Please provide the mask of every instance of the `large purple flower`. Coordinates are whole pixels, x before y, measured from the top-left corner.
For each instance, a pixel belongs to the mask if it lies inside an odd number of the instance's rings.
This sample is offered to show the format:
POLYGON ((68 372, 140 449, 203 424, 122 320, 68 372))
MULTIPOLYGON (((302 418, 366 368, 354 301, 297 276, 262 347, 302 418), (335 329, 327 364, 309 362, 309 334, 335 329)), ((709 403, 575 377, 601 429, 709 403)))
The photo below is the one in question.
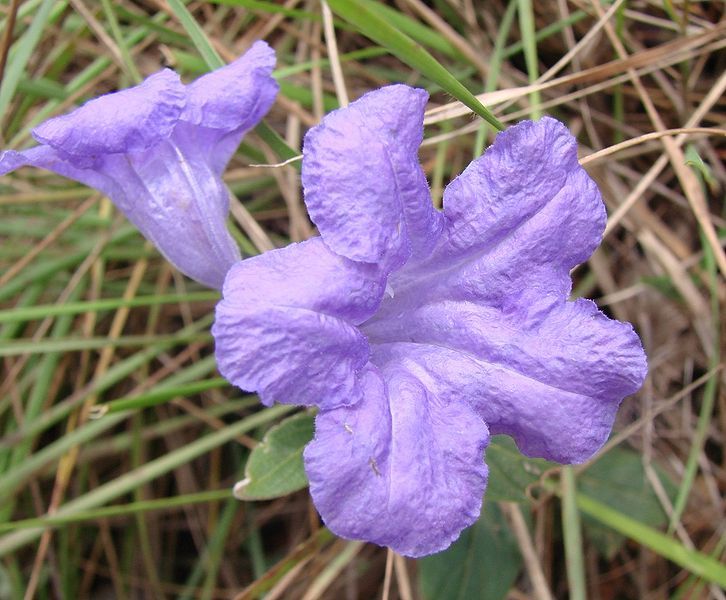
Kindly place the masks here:
POLYGON ((443 213, 434 209, 417 157, 427 93, 398 84, 370 93, 346 108, 330 113, 305 139, 302 177, 308 209, 322 236, 238 263, 228 273, 213 328, 220 371, 237 386, 258 392, 265 405, 277 402, 317 406, 316 433, 304 454, 312 498, 328 527, 342 537, 369 540, 413 557, 444 550, 478 516, 487 479, 484 453, 491 432, 512 435, 523 453, 567 463, 587 460, 607 439, 620 401, 641 387, 647 364, 639 339, 630 325, 608 319, 590 300, 568 301, 571 268, 587 259, 601 240, 606 215, 597 187, 578 164, 575 141, 563 125, 551 118, 521 123, 498 135, 494 145, 446 188, 443 213))
POLYGON ((227 271, 240 257, 239 250, 225 225, 229 204, 228 192, 220 176, 245 133, 259 122, 274 101, 278 86, 271 76, 275 61, 274 51, 264 42, 257 42, 239 59, 184 86, 176 72, 165 69, 149 77, 138 86, 91 100, 71 113, 48 120, 34 129, 33 135, 42 145, 21 152, 9 151, 0 153, 0 176, 25 165, 45 168, 98 189, 111 198, 116 205, 177 268, 192 278, 208 286, 221 288, 227 271))

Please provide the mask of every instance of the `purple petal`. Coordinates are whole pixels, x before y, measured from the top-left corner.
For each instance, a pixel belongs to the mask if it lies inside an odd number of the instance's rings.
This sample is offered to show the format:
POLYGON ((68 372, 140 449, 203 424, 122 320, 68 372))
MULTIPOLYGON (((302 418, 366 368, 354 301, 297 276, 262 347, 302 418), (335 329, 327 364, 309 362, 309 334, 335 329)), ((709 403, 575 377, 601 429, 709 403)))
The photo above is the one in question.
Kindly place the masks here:
POLYGON ((229 193, 222 181, 212 170, 203 149, 186 142, 185 146, 176 142, 176 131, 171 142, 164 142, 145 152, 129 156, 107 156, 99 170, 115 180, 122 193, 110 196, 133 224, 180 270, 198 282, 220 290, 227 272, 240 258, 239 248, 229 232, 226 224, 229 202, 229 193))
POLYGON ((640 341, 629 325, 609 320, 588 302, 566 303, 571 287, 570 268, 588 257, 600 239, 606 214, 597 188, 577 162, 575 141, 563 126, 552 119, 523 123, 498 136, 494 145, 446 189, 445 197, 446 230, 431 257, 408 264, 389 278, 390 297, 385 298, 377 314, 362 326, 372 346, 374 364, 378 346, 399 346, 401 358, 412 355, 452 395, 460 389, 462 400, 469 400, 494 433, 511 433, 525 453, 565 462, 577 462, 587 459, 605 442, 621 399, 639 389, 646 374, 646 361, 640 341))
POLYGON ((107 177, 93 170, 81 168, 59 155, 57 151, 47 146, 37 146, 26 150, 20 151, 9 150, 0 152, 0 177, 24 166, 32 166, 46 169, 100 190, 109 195, 113 192, 119 192, 116 184, 107 177))
POLYGON ((273 102, 278 86, 270 76, 275 60, 273 50, 260 41, 234 63, 208 74, 185 88, 175 73, 165 70, 151 76, 138 86, 93 100, 67 115, 50 119, 36 128, 34 136, 47 145, 19 153, 9 152, 0 156, 0 170, 6 172, 27 164, 46 168, 103 191, 166 257, 185 274, 208 286, 221 288, 227 271, 241 256, 226 226, 229 197, 220 175, 245 132, 257 123, 273 102))
POLYGON ((597 187, 577 161, 575 141, 563 125, 546 117, 537 123, 524 122, 499 135, 494 145, 447 187, 444 197, 446 228, 441 242, 429 258, 408 265, 391 277, 390 283, 397 300, 389 310, 418 306, 423 302, 451 300, 474 302, 497 310, 523 327, 534 327, 538 319, 546 317, 552 305, 565 301, 571 289, 570 269, 588 258, 600 240, 605 221, 605 210, 597 187))
POLYGON ((274 50, 262 41, 256 41, 247 52, 230 64, 202 76, 187 86, 187 102, 181 119, 192 124, 227 131, 243 129, 248 130, 259 122, 273 103, 279 87, 271 75, 276 62, 274 50))
POLYGON ((540 262, 558 261, 561 267, 568 270, 587 259, 600 242, 606 219, 606 213, 597 187, 578 163, 576 141, 563 124, 548 116, 536 122, 525 121, 499 134, 493 145, 446 188, 444 196, 444 211, 447 218, 447 232, 451 253, 485 253, 496 248, 516 246, 518 252, 529 252, 533 249, 542 256, 540 262), (537 227, 528 227, 530 239, 521 234, 520 229, 529 225, 530 221, 536 221, 537 227), (546 219, 538 214, 547 210, 546 219))
POLYGON ((221 174, 246 133, 258 124, 274 103, 279 87, 271 75, 276 61, 274 50, 262 41, 258 41, 242 56, 228 65, 202 76, 187 87, 187 102, 178 132, 183 131, 183 136, 209 153, 209 160, 215 173, 221 174))
POLYGON ((394 84, 367 94, 349 106, 332 112, 306 134, 303 152, 302 178, 308 211, 326 243, 334 252, 353 260, 380 264, 389 271, 403 264, 411 255, 424 257, 434 245, 442 226, 442 217, 432 206, 425 177, 418 162, 417 153, 423 134, 423 113, 428 95, 422 90, 394 84))
POLYGON ((374 266, 352 262, 330 252, 319 237, 237 263, 230 271, 225 282, 222 301, 218 304, 212 332, 215 338, 217 362, 221 373, 234 384, 246 390, 257 391, 265 404, 276 402, 319 406, 327 408, 358 402, 360 398, 360 371, 368 361, 369 349, 367 340, 354 326, 372 315, 379 304, 386 280, 374 266))
POLYGON ((404 324, 389 318, 370 322, 362 328, 369 338, 373 352, 372 361, 377 365, 379 353, 384 352, 386 360, 411 361, 418 365, 417 375, 434 394, 442 394, 470 404, 494 434, 505 433, 513 436, 523 453, 566 463, 585 461, 602 446, 611 430, 616 411, 622 399, 640 388, 647 371, 646 360, 639 339, 629 324, 610 320, 590 301, 578 300, 551 307, 549 314, 534 327, 503 314, 498 309, 467 302, 433 302, 411 311, 404 324))
POLYGON ((168 137, 174 128, 183 110, 185 101, 184 87, 177 74, 167 68, 147 78, 137 86, 91 100, 71 113, 47 120, 32 131, 35 139, 54 148, 68 156, 79 157, 74 159, 79 166, 89 166, 99 155, 142 151, 168 137), (77 160, 82 160, 85 164, 79 164, 77 160))
POLYGON ((478 518, 487 477, 487 469, 483 459, 489 437, 487 427, 465 403, 449 401, 445 396, 436 396, 417 379, 400 366, 388 364, 383 374, 372 368, 366 372, 364 399, 354 406, 322 411, 316 419, 315 438, 305 449, 304 456, 313 500, 325 523, 334 533, 345 538, 366 540, 389 547, 403 555, 417 557, 443 550, 468 526, 478 518))

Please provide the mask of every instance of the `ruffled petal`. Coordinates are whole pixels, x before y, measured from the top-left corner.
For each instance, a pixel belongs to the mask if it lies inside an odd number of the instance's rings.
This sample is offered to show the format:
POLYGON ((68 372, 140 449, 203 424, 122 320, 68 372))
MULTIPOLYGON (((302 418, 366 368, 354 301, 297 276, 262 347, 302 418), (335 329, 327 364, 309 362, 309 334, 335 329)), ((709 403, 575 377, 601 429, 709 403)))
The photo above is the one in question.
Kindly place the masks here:
POLYGON ((524 121, 498 134, 494 143, 481 157, 470 164, 465 171, 447 186, 444 196, 444 209, 447 219, 447 235, 451 250, 465 252, 482 251, 509 243, 512 236, 551 203, 560 203, 559 209, 543 224, 549 234, 549 240, 540 235, 536 240, 539 250, 542 242, 547 243, 548 259, 556 254, 569 268, 587 259, 600 241, 606 218, 605 210, 597 188, 578 163, 576 141, 563 124, 549 116, 536 122, 524 121), (565 235, 562 227, 564 223, 577 226, 577 235, 565 235))
POLYGON ((215 338, 217 362, 221 373, 234 384, 246 390, 259 392, 262 402, 269 405, 275 402, 318 406, 328 408, 357 403, 361 397, 359 377, 370 356, 368 342, 355 326, 373 314, 380 302, 385 286, 385 278, 374 266, 357 263, 332 254, 319 237, 237 263, 230 271, 225 282, 222 301, 218 304, 212 332, 215 338))
POLYGON ((372 367, 366 373, 364 399, 354 406, 322 411, 317 417, 315 436, 304 452, 305 465, 314 502, 325 523, 334 533, 345 538, 366 540, 389 547, 403 555, 417 557, 444 550, 468 526, 478 519, 487 478, 484 452, 489 440, 488 428, 465 403, 451 401, 447 396, 437 396, 401 365, 389 364, 380 372, 372 367))
POLYGON ((256 41, 247 52, 231 63, 202 76, 187 86, 187 101, 181 119, 192 124, 225 131, 242 129, 247 131, 259 122, 273 103, 279 87, 271 75, 276 63, 275 51, 263 41, 256 41))
POLYGON ((563 125, 549 118, 535 123, 525 122, 498 136, 494 145, 447 188, 445 198, 446 229, 440 243, 429 258, 408 264, 389 279, 392 296, 386 298, 377 314, 362 327, 374 349, 378 346, 398 346, 402 357, 419 356, 418 361, 449 394, 461 393, 495 433, 509 433, 525 453, 563 462, 580 462, 590 457, 608 437, 620 401, 640 388, 648 368, 640 341, 630 325, 608 319, 590 301, 565 302, 571 289, 570 268, 587 258, 600 239, 606 216, 598 189, 577 162, 575 141, 563 125))
POLYGON ((495 310, 521 328, 536 328, 539 320, 547 317, 552 307, 563 303, 571 291, 570 270, 589 256, 600 240, 605 223, 605 209, 596 185, 577 161, 576 142, 563 125, 546 117, 538 122, 524 122, 499 135, 494 145, 447 187, 444 198, 446 227, 439 244, 428 258, 411 262, 391 276, 389 284, 396 298, 384 304, 377 318, 389 318, 394 314, 403 314, 425 304, 448 301, 472 302, 495 310))
POLYGON ((274 50, 262 41, 258 41, 242 56, 228 65, 202 76, 187 87, 187 104, 181 118, 182 122, 175 132, 175 137, 181 145, 192 145, 203 150, 208 156, 208 161, 215 173, 221 174, 246 133, 258 124, 274 103, 279 87, 271 74, 276 62, 274 50))
POLYGON ((69 114, 51 118, 33 129, 35 139, 54 148, 68 157, 72 156, 79 166, 91 166, 100 155, 142 151, 170 136, 181 114, 185 103, 184 87, 176 73, 167 68, 150 76, 137 86, 91 100, 69 114))
POLYGON ((444 394, 470 404, 494 434, 503 433, 511 435, 525 454, 565 463, 582 462, 591 457, 605 442, 612 427, 616 411, 623 398, 639 389, 647 372, 646 359, 639 339, 629 324, 610 320, 589 300, 579 300, 554 306, 535 328, 504 315, 498 309, 467 302, 435 302, 410 311, 404 324, 391 319, 378 320, 365 325, 362 330, 367 334, 373 349, 373 362, 377 363, 377 352, 386 351, 387 360, 413 361, 417 364, 416 375, 436 394, 444 394))
POLYGON ((331 113, 306 134, 303 151, 302 179, 308 211, 326 243, 334 252, 353 260, 379 264, 389 272, 400 266, 411 256, 425 256, 434 245, 443 225, 442 216, 432 205, 425 176, 418 162, 417 154, 423 135, 423 113, 428 96, 425 91, 402 85, 393 85, 369 93, 347 107, 331 113))

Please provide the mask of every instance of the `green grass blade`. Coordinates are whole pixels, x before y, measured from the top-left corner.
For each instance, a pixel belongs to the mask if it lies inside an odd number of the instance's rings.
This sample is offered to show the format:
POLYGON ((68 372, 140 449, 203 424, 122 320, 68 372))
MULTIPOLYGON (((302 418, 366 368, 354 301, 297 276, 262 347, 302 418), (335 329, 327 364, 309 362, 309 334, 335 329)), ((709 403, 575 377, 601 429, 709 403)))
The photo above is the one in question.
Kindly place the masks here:
MULTIPOLYGON (((206 435, 170 453, 149 462, 63 505, 54 514, 60 517, 75 515, 82 511, 96 508, 161 476, 232 440, 242 434, 253 430, 290 412, 295 407, 283 405, 279 405, 256 413, 222 429, 206 435)), ((25 545, 33 542, 43 534, 44 528, 31 528, 6 535, 0 539, 0 556, 6 556, 25 545)), ((90 427, 111 419, 118 422, 129 415, 125 413, 116 413, 84 427, 90 427)))
MULTIPOLYGON (((534 83, 538 77, 538 60, 536 40, 536 26, 535 26, 532 0, 518 0, 518 10, 521 33, 526 64, 530 83, 534 83)), ((532 119, 538 119, 541 115, 540 104, 541 106, 541 94, 537 91, 530 94, 530 98, 532 105, 530 113, 532 119)))
POLYGON ((51 16, 51 10, 54 4, 54 0, 44 0, 34 17, 30 26, 13 48, 13 52, 7 65, 0 87, 0 116, 5 115, 10 102, 24 73, 26 65, 46 28, 51 16))
POLYGON ((210 3, 231 6, 241 7, 256 11, 275 14, 281 14, 287 17, 309 20, 322 20, 321 16, 315 13, 309 11, 297 9, 287 8, 274 2, 262 0, 208 0, 210 3))
POLYGON ((570 600, 586 600, 587 594, 585 575, 583 546, 580 520, 576 502, 576 480, 574 470, 570 465, 563 467, 562 506, 562 522, 570 600))
POLYGON ((439 85, 446 91, 459 100, 473 111, 499 130, 505 129, 503 124, 460 82, 443 66, 421 46, 409 37, 399 31, 367 5, 362 5, 352 0, 329 0, 330 7, 336 14, 354 26, 363 34, 387 49, 405 63, 439 85))
POLYGON ((191 292, 187 294, 175 294, 152 296, 138 296, 129 299, 119 298, 110 298, 91 301, 69 302, 63 304, 41 305, 10 309, 0 311, 0 323, 9 323, 22 322, 64 315, 73 315, 132 307, 138 307, 153 306, 165 304, 188 303, 220 300, 219 292, 205 291, 207 292, 191 292))
POLYGON ((163 403, 178 397, 182 397, 200 393, 201 392, 228 386, 229 382, 223 378, 217 377, 211 379, 193 382, 188 384, 181 385, 168 389, 161 390, 140 395, 118 399, 104 404, 100 404, 96 406, 97 411, 99 415, 129 410, 137 410, 146 408, 163 403))
POLYGON ((211 334, 203 333, 191 333, 181 335, 177 334, 157 335, 138 335, 124 336, 112 339, 105 337, 48 339, 35 341, 30 339, 23 339, 5 343, 0 350, 1 357, 31 354, 55 352, 67 352, 87 350, 95 350, 110 347, 142 347, 157 342, 187 343, 195 341, 211 341, 211 334))
POLYGON ((124 38, 113 6, 110 0, 102 0, 102 4, 104 12, 115 41, 120 51, 124 67, 134 83, 138 83, 143 79, 132 57, 128 46, 124 38))
POLYGON ((168 4, 172 12, 190 37, 193 44, 211 70, 224 66, 224 62, 202 29, 181 0, 168 0, 168 4))
MULTIPOLYGON (((516 0, 510 0, 510 1, 500 22, 498 31, 491 57, 489 61, 489 70, 486 78, 484 92, 490 92, 496 90, 504 58, 504 53, 505 45, 511 31, 517 7, 516 0)), ((482 123, 478 129, 474 145, 474 159, 478 158, 483 153, 486 142, 489 127, 486 123, 482 123)))
POLYGON ((670 537, 597 501, 582 494, 576 494, 577 504, 581 511, 588 514, 597 520, 625 536, 649 548, 654 552, 695 574, 722 587, 726 587, 726 567, 714 559, 695 550, 688 549, 670 537))
POLYGON ((453 58, 466 61, 467 59, 462 53, 443 36, 416 20, 406 15, 391 7, 373 0, 358 0, 363 4, 391 23, 394 27, 414 40, 428 47, 443 53, 453 58))
MULTIPOLYGON (((718 378, 715 374, 708 381, 704 387, 703 398, 695 433, 693 437, 680 487, 675 502, 669 525, 668 532, 673 533, 685 509, 694 482, 698 471, 698 462, 707 438, 714 410, 718 385, 718 378)), ((709 358, 709 370, 717 368, 721 360, 721 345, 720 340, 721 314, 719 300, 719 280, 715 254, 701 229, 700 234, 704 255, 704 261, 709 278, 713 340, 713 349, 709 358)), ((696 168, 692 167, 698 175, 701 185, 703 185, 703 174, 696 168)))

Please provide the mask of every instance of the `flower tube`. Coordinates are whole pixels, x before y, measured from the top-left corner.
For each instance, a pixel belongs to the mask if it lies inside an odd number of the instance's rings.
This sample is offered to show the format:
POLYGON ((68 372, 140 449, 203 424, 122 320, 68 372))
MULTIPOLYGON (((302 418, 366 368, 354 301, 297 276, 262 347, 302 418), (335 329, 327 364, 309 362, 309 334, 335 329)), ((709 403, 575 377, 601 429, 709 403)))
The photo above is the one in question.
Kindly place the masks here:
POLYGON ((229 205, 228 191, 222 180, 222 174, 243 136, 261 120, 274 101, 279 86, 270 75, 275 63, 274 51, 264 42, 256 42, 243 56, 230 64, 184 85, 174 71, 166 69, 150 76, 137 86, 91 100, 69 114, 49 119, 32 130, 33 136, 41 145, 22 151, 11 150, 0 153, 0 176, 28 164, 47 169, 95 188, 106 194, 136 227, 183 273, 205 285, 220 289, 229 268, 240 259, 239 249, 225 226, 229 205))

